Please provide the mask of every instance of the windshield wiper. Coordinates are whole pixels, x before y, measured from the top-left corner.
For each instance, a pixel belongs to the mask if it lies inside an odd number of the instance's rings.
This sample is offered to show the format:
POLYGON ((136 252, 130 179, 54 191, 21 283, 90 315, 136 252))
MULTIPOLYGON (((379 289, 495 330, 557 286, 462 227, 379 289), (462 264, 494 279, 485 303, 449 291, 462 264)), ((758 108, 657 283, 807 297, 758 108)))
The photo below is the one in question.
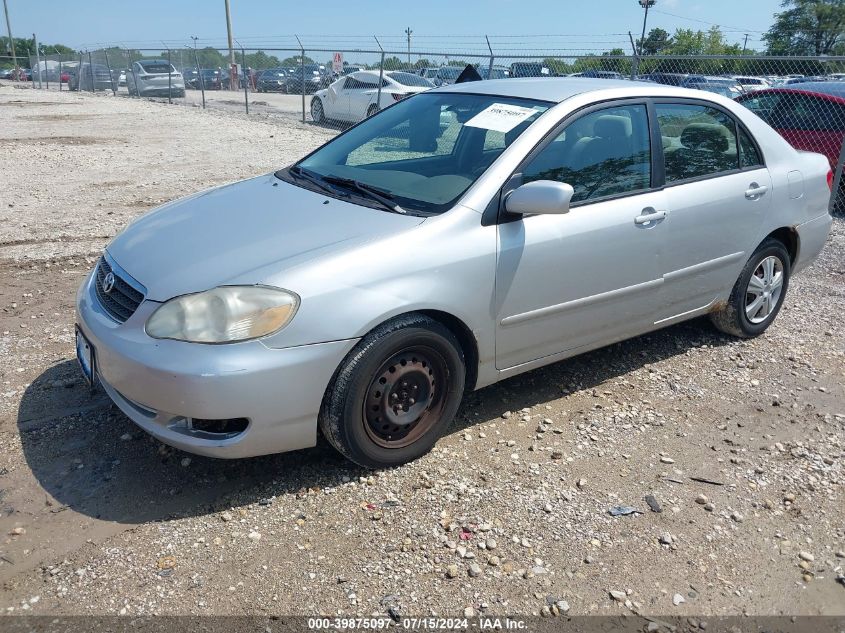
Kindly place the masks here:
POLYGON ((389 193, 353 179, 334 176, 324 176, 323 179, 327 182, 339 185, 353 189, 378 202, 385 208, 392 212, 402 214, 407 214, 407 211, 397 204, 389 193))
POLYGON ((339 191, 335 188, 326 183, 322 177, 315 173, 298 166, 293 166, 288 169, 289 173, 296 178, 300 178, 308 181, 315 185, 323 191, 336 195, 340 195, 348 197, 347 193, 339 191))

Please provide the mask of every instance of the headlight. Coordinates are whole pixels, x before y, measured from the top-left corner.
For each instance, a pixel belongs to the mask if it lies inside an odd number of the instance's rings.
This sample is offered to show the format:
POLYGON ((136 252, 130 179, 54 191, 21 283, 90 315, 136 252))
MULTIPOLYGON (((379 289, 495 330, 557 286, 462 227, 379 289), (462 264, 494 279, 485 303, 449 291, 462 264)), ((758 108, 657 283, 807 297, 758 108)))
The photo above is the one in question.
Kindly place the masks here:
POLYGON ((157 309, 148 320, 145 328, 148 335, 154 338, 203 343, 227 343, 262 337, 277 331, 289 323, 299 306, 299 296, 281 289, 258 286, 223 286, 208 291, 174 298, 157 309))

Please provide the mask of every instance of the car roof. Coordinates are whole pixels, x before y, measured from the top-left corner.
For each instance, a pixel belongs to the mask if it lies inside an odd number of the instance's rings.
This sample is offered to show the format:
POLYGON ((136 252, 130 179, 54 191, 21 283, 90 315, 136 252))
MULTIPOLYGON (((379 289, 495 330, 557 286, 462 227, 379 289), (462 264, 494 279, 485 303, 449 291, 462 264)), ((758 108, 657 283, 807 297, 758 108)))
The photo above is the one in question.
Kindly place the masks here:
POLYGON ((480 82, 468 82, 446 86, 434 90, 438 92, 459 92, 532 99, 553 102, 561 102, 579 94, 616 89, 628 89, 632 96, 668 96, 702 98, 699 91, 647 82, 626 80, 574 77, 530 77, 487 80, 480 82))
POLYGON ((816 94, 822 97, 831 97, 842 100, 845 99, 845 82, 837 81, 832 81, 828 82, 807 82, 791 84, 784 86, 750 93, 750 95, 768 94, 775 93, 811 93, 816 94))

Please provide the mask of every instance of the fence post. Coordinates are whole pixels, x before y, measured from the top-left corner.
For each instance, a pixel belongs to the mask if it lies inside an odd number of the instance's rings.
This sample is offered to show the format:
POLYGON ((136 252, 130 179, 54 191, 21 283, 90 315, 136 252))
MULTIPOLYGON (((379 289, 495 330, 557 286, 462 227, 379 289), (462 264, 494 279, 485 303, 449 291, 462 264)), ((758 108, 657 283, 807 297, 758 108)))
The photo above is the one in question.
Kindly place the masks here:
POLYGON ((301 57, 300 58, 301 88, 301 101, 302 123, 306 123, 305 86, 305 77, 304 64, 305 50, 298 35, 295 36, 300 46, 301 57))
POLYGON ((248 86, 250 79, 246 74, 245 53, 244 49, 241 47, 242 59, 241 64, 242 68, 242 72, 245 80, 243 89, 244 91, 245 105, 245 111, 248 116, 249 112, 248 86))
POLYGON ((167 52, 168 70, 168 103, 172 105, 172 73, 171 52, 168 46, 167 52))
MULTIPOLYGON (((129 66, 132 73, 133 79, 133 84, 135 88, 136 94, 139 98, 141 96, 138 86, 137 74, 136 74, 134 69, 134 65, 131 59, 131 53, 129 49, 127 49, 127 58, 129 62, 129 66)), ((130 91, 130 96, 132 96, 131 93, 130 91)))
POLYGON ((379 47, 381 51, 380 61, 379 86, 378 84, 377 100, 376 104, 377 108, 377 113, 381 108, 381 98, 383 78, 385 53, 381 45, 376 36, 374 36, 379 47))
POLYGON ((77 91, 80 92, 82 91, 82 74, 83 55, 81 51, 80 51, 78 60, 78 64, 76 72, 77 76, 77 91))
POLYGON ((204 79, 202 75, 198 59, 198 55, 195 47, 194 50, 195 61, 196 67, 201 90, 202 100, 202 106, 204 110, 206 107, 205 95, 204 84, 204 79))
POLYGON ((113 92, 113 95, 116 96, 117 88, 112 70, 110 64, 110 62, 106 47, 103 50, 106 63, 110 78, 113 92))
POLYGON ((492 79, 493 76, 492 73, 494 62, 494 55, 489 39, 488 35, 484 35, 486 40, 490 54, 489 64, 488 69, 488 75, 487 80, 492 79))
MULTIPOLYGON (((35 47, 36 57, 36 65, 38 73, 38 84, 39 89, 43 89, 42 80, 42 73, 40 63, 40 54, 37 39, 35 34, 33 32, 33 38, 35 47)), ((33 81, 34 83, 34 76, 33 81)))
POLYGON ((636 46, 631 32, 629 30, 629 38, 631 42, 633 54, 632 59, 632 75, 631 79, 634 80, 636 79, 639 73, 639 54, 636 46))
POLYGON ((89 71, 91 78, 91 91, 93 95, 95 92, 95 77, 93 69, 92 56, 90 51, 88 51, 89 71))
POLYGON ((62 90, 62 76, 63 72, 62 67, 62 56, 60 53, 59 58, 59 82, 58 80, 59 88, 60 93, 62 90))

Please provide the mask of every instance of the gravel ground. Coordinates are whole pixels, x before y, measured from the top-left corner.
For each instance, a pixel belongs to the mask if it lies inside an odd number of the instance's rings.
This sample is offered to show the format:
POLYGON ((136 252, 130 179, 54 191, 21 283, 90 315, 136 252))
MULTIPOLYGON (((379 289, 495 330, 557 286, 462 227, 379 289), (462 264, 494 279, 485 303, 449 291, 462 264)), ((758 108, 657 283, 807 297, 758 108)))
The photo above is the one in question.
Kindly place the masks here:
POLYGON ((452 429, 431 454, 411 465, 372 473, 353 467, 324 446, 296 453, 232 462, 196 457, 165 447, 136 428, 99 392, 90 394, 82 384, 73 355, 73 300, 75 290, 107 240, 135 217, 160 203, 207 187, 269 171, 294 159, 331 135, 318 128, 284 120, 107 97, 16 89, 0 86, 0 167, 5 175, 0 204, 0 607, 9 613, 58 614, 435 614, 651 614, 656 615, 845 614, 845 504, 843 462, 845 458, 845 224, 838 220, 819 263, 794 280, 779 319, 763 338, 739 342, 716 333, 705 320, 693 321, 523 375, 468 396, 452 429), (617 505, 637 510, 628 516, 610 516, 617 505))

